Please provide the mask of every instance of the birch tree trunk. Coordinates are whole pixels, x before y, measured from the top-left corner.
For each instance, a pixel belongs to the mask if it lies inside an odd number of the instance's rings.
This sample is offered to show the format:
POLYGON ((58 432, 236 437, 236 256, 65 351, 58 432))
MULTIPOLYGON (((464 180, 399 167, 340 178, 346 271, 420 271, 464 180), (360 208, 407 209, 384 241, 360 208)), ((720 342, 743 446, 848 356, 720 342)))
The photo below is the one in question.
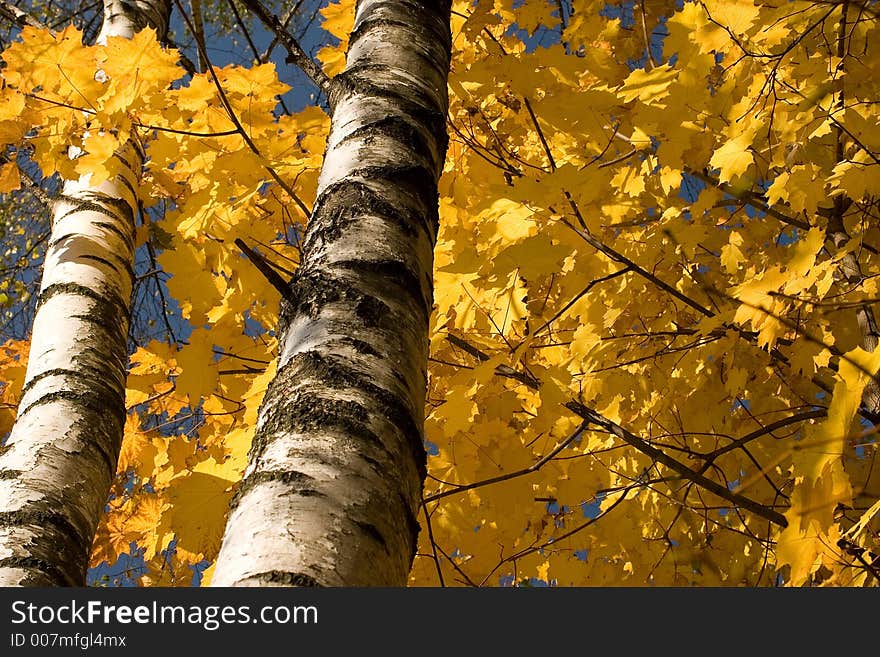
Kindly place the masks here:
MULTIPOLYGON (((115 471, 123 430, 128 328, 133 277, 134 217, 137 208, 136 193, 143 158, 139 146, 132 139, 117 155, 124 163, 123 174, 95 187, 87 176, 66 183, 55 207, 33 329, 29 360, 17 419, 7 444, 0 450, 0 586, 27 586, 84 585, 90 549, 115 471)), ((97 43, 104 43, 109 36, 132 37, 141 27, 152 26, 162 38, 167 31, 171 0, 104 0, 104 19, 97 43)))
POLYGON ((433 251, 438 225, 438 181, 446 152, 447 79, 451 45, 449 0, 359 0, 345 70, 331 85, 332 123, 314 209, 305 240, 302 260, 280 309, 278 370, 263 399, 247 472, 234 498, 212 581, 212 586, 404 586, 417 545, 419 507, 426 466, 423 433, 429 318, 433 302, 432 281, 433 251))

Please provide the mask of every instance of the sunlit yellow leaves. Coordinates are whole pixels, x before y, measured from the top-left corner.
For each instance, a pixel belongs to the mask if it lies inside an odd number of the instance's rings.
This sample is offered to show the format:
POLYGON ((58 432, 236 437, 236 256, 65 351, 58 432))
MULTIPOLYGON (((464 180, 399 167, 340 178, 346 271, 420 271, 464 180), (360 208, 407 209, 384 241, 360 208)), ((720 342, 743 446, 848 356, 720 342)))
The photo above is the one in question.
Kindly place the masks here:
POLYGON ((637 99, 648 105, 663 107, 660 101, 670 94, 668 88, 678 75, 678 70, 668 65, 663 65, 648 71, 641 69, 636 69, 627 77, 622 86, 617 92, 624 102, 629 102, 637 99))
POLYGON ((728 273, 732 273, 736 272, 739 266, 745 259, 744 255, 741 248, 744 243, 742 235, 738 232, 734 231, 730 235, 727 245, 722 248, 720 261, 722 266, 728 273))
POLYGON ((27 119, 21 115, 25 112, 25 96, 12 87, 5 87, 0 90, 0 143, 14 143, 24 137, 28 130, 27 119))
POLYGON ((7 162, 7 163, 0 165, 0 193, 6 193, 15 190, 20 186, 21 182, 19 171, 17 165, 12 162, 7 162))
POLYGON ((233 481, 205 472, 196 471, 184 474, 172 481, 167 489, 168 499, 171 505, 170 513, 165 515, 161 529, 178 537, 180 547, 198 558, 210 554, 212 558, 216 556, 223 533, 225 517, 232 492, 231 488, 233 481))
POLYGON ((324 71, 330 76, 334 76, 344 70, 345 64, 345 54, 348 44, 348 40, 354 21, 354 4, 352 0, 340 0, 326 4, 320 11, 323 18, 322 28, 331 34, 339 40, 338 45, 326 46, 319 51, 317 57, 324 67, 324 71))
POLYGON ((242 401, 246 405, 246 409, 242 419, 246 426, 256 426, 257 413, 262 399, 269 383, 275 375, 277 362, 273 361, 265 370, 264 372, 255 377, 247 391, 242 397, 242 401))
POLYGON ((664 54, 667 58, 677 54, 680 57, 685 57, 697 51, 696 44, 700 44, 700 49, 707 48, 706 52, 712 49, 712 44, 706 44, 703 35, 697 38, 697 30, 705 25, 708 21, 705 12, 701 6, 694 2, 688 2, 683 4, 682 8, 667 20, 669 36, 664 40, 663 46, 664 54))
POLYGON ((825 242, 825 233, 821 228, 815 227, 809 230, 803 237, 794 244, 793 249, 794 251, 786 266, 795 277, 802 277, 806 276, 813 266, 818 252, 825 242))
POLYGON ((69 26, 54 34, 48 31, 27 26, 22 29, 19 40, 10 45, 3 53, 2 57, 7 66, 3 73, 4 79, 24 93, 30 93, 40 88, 39 95, 45 90, 54 90, 62 98, 78 102, 96 95, 102 84, 95 80, 96 66, 95 50, 82 47, 82 35, 75 27, 69 26))
POLYGON ((29 345, 27 342, 10 340, 0 346, 0 436, 6 436, 11 429, 16 415, 16 411, 25 375, 29 345))
POLYGON ((518 26, 525 30, 530 34, 534 34, 540 25, 550 29, 557 29, 559 25, 560 21, 558 14, 558 10, 554 3, 547 0, 540 0, 537 2, 523 3, 515 12, 515 19, 518 26))
POLYGON ((646 183, 641 166, 637 167, 622 167, 611 181, 611 184, 617 188, 624 194, 631 197, 638 197, 641 193, 645 191, 646 183))
POLYGON ((251 137, 267 129, 276 123, 272 111, 277 104, 277 97, 287 92, 291 87, 279 81, 274 64, 268 63, 248 69, 231 65, 217 71, 218 78, 240 122, 251 137))
POLYGON ((475 388, 471 386, 459 385, 451 388, 447 391, 445 401, 433 414, 433 420, 439 424, 446 435, 451 436, 470 428, 472 416, 477 410, 472 398, 475 388))
POLYGON ((709 20, 726 28, 734 38, 742 38, 756 22, 762 8, 751 0, 707 0, 702 3, 709 20))
POLYGON ((121 145, 119 135, 106 132, 101 132, 96 134, 88 134, 83 143, 83 152, 74 162, 74 170, 81 175, 90 175, 93 183, 97 185, 104 181, 113 177, 120 169, 120 162, 113 156, 117 149, 121 145))
POLYGON ((197 330, 190 336, 189 344, 183 346, 175 357, 179 367, 180 371, 175 381, 175 387, 179 393, 187 396, 191 406, 197 405, 200 398, 208 395, 215 387, 218 375, 213 352, 213 342, 210 332, 202 330, 197 330))
POLYGON ((533 225, 528 218, 534 213, 521 204, 502 198, 492 202, 483 215, 486 220, 494 220, 496 236, 487 235, 487 237, 515 242, 527 237, 533 230, 533 225))
POLYGON ((203 325, 207 318, 206 313, 224 297, 218 288, 225 288, 225 282, 210 270, 204 249, 199 249, 197 244, 185 242, 176 246, 173 251, 166 251, 159 256, 159 261, 172 276, 168 283, 169 289, 181 302, 183 314, 196 325, 203 325), (199 294, 192 294, 192 290, 200 290, 199 294))
POLYGON ((135 34, 131 39, 120 37, 108 37, 104 53, 98 55, 99 67, 108 81, 103 100, 101 111, 111 113, 122 111, 140 104, 147 104, 151 101, 150 94, 163 90, 181 75, 177 52, 163 48, 157 40, 155 30, 147 28, 135 34))
POLYGON ((817 175, 819 169, 811 164, 805 165, 795 165, 790 172, 786 171, 779 174, 767 191, 768 203, 773 204, 780 202, 786 203, 798 214, 803 213, 812 214, 816 212, 820 203, 828 199, 823 186, 817 175))
POLYGON ((780 535, 778 549, 778 567, 790 565, 792 585, 800 585, 820 565, 833 563, 835 556, 828 546, 836 546, 840 533, 834 522, 834 509, 839 504, 851 503, 852 489, 849 478, 843 467, 842 455, 853 436, 853 423, 865 385, 880 367, 880 350, 870 354, 857 347, 840 360, 840 371, 826 419, 808 430, 807 437, 797 444, 793 460, 795 480, 791 509, 785 513, 790 525, 780 535))
POLYGON ((148 560, 164 545, 158 544, 154 541, 144 540, 155 532, 164 511, 169 508, 169 501, 158 495, 144 495, 139 498, 132 514, 126 518, 125 528, 128 535, 134 534, 136 542, 146 545, 147 549, 144 556, 148 560))
POLYGON ((498 254, 497 258, 508 259, 512 268, 518 268, 521 276, 527 280, 532 281, 544 275, 548 275, 558 271, 561 267, 562 261, 570 253, 570 249, 566 246, 553 241, 551 237, 545 233, 540 233, 522 240, 505 249, 498 254))
POLYGON ((117 465, 117 472, 121 474, 126 473, 131 470, 142 480, 147 480, 153 472, 155 465, 155 459, 159 451, 153 441, 153 436, 147 431, 141 430, 139 417, 134 414, 126 416, 126 421, 121 451, 117 465))
POLYGON ((851 161, 841 162, 834 167, 832 174, 828 179, 834 194, 844 195, 852 199, 861 199, 873 196, 880 195, 880 185, 878 173, 880 165, 870 159, 866 153, 860 153, 851 161))
POLYGON ((149 559, 168 544, 157 544, 156 530, 163 511, 169 507, 161 495, 148 493, 120 501, 111 502, 110 509, 99 526, 91 557, 91 563, 94 567, 103 561, 113 564, 121 554, 128 554, 131 543, 143 545, 145 549, 145 557, 149 559))
POLYGON ((751 137, 746 134, 740 134, 726 142, 714 152, 709 162, 711 166, 718 168, 720 172, 719 179, 723 182, 729 182, 733 179, 744 174, 754 162, 754 158, 751 148, 751 137))

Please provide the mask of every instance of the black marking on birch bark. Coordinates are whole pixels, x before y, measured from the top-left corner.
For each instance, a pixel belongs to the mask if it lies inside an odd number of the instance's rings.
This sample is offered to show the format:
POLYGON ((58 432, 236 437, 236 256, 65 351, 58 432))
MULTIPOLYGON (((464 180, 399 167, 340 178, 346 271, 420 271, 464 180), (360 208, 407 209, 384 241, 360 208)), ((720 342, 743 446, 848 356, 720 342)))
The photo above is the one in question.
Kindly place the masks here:
POLYGON ((375 29, 386 27, 390 28, 392 33, 408 32, 410 36, 409 50, 419 49, 426 51, 439 44, 439 48, 433 48, 437 53, 424 52, 426 58, 433 66, 439 59, 442 63, 443 57, 452 45, 449 24, 444 21, 437 14, 436 21, 426 21, 424 8, 417 5, 409 5, 405 2, 397 2, 389 15, 383 16, 377 15, 381 10, 381 6, 374 9, 372 15, 356 25, 349 36, 349 43, 356 44, 361 38, 368 38, 367 33, 375 29), (426 29, 431 31, 427 38, 422 38, 426 29), (418 28, 412 27, 418 21, 418 28))
POLYGON ((125 176, 121 174, 116 174, 116 180, 126 188, 132 195, 132 199, 137 203, 138 195, 136 190, 132 184, 125 176))
POLYGON ((27 573, 21 583, 27 586, 40 585, 46 585, 41 579, 34 576, 34 571, 38 572, 57 586, 70 586, 74 587, 81 586, 82 582, 75 581, 53 563, 36 557, 13 557, 0 558, 0 568, 18 568, 26 571, 27 573))
MULTIPOLYGON (((114 207, 122 214, 127 226, 130 228, 130 243, 134 242, 135 235, 134 216, 134 209, 130 203, 125 199, 104 194, 95 195, 102 202, 109 206, 114 207)), ((138 198, 135 195, 135 201, 138 198)))
MULTIPOLYGON (((413 198, 423 202, 428 198, 435 198, 427 193, 432 189, 436 190, 436 179, 433 173, 422 166, 400 166, 374 167, 370 166, 353 169, 347 174, 347 178, 364 178, 380 183, 387 180, 392 188, 408 194, 413 198)), ((439 203, 433 202, 426 205, 423 212, 413 212, 412 217, 418 220, 418 225, 426 230, 432 245, 439 228, 439 203)))
POLYGON ((117 220, 117 215, 111 210, 100 203, 90 199, 79 200, 68 196, 65 200, 75 205, 55 220, 58 222, 73 214, 81 212, 94 212, 111 218, 117 220))
POLYGON ((306 497, 311 496, 325 497, 323 493, 307 487, 314 479, 311 475, 296 471, 256 471, 251 474, 241 481, 230 502, 229 509, 234 510, 247 493, 256 487, 268 482, 279 482, 288 487, 284 494, 294 494, 306 497))
POLYGON ((270 570, 254 575, 249 576, 247 580, 255 580, 278 585, 294 587, 322 587, 322 585, 314 578, 306 574, 279 570, 270 570))
POLYGON ((55 250, 59 245, 68 240, 81 238, 82 237, 81 233, 76 232, 72 233, 69 233, 62 235, 48 243, 47 251, 55 250))
MULTIPOLYGON (((79 255, 80 259, 94 260, 103 264, 112 269, 118 273, 126 273, 133 282, 135 276, 133 268, 129 261, 116 253, 114 252, 109 255, 119 264, 115 264, 101 256, 90 254, 79 255)), ((59 245, 68 240, 82 241, 83 237, 80 233, 73 233, 60 236, 47 247, 51 250, 56 249, 59 245)))
MULTIPOLYGON (((55 528, 63 535, 73 537, 82 542, 84 538, 80 531, 69 519, 57 512, 37 508, 33 509, 26 507, 17 511, 5 512, 0 512, 0 526, 23 526, 30 525, 38 527, 49 525, 55 528)), ((31 507, 38 504, 43 506, 47 505, 47 498, 41 498, 30 503, 31 507)))
MULTIPOLYGON (((448 30, 443 29, 443 24, 440 20, 437 29, 433 29, 429 22, 424 22, 424 11, 417 8, 407 9, 403 3, 398 3, 395 13, 399 13, 405 16, 408 20, 389 17, 371 17, 360 22, 351 32, 349 38, 350 43, 355 43, 360 39, 366 36, 366 33, 373 29, 385 27, 395 28, 413 34, 417 37, 421 37, 425 28, 431 29, 434 38, 441 42, 443 46, 447 45, 444 41, 448 38, 449 34, 448 30), (418 28, 413 28, 414 21, 418 22, 418 28)), ((432 57, 432 62, 436 59, 432 57)))
POLYGON ((418 230, 425 231, 429 243, 433 246, 440 222, 440 212, 438 203, 428 204, 421 209, 396 207, 384 199, 357 178, 370 179, 378 185, 386 184, 387 188, 400 191, 409 196, 409 201, 423 204, 426 197, 426 190, 437 189, 432 174, 422 167, 365 167, 351 171, 345 178, 327 187, 318 198, 302 248, 308 253, 315 238, 322 237, 326 244, 334 241, 360 216, 372 216, 390 220, 407 236, 415 236, 418 230), (348 187, 357 189, 358 194, 354 194, 348 187))
MULTIPOLYGON (((44 396, 19 414, 21 418, 32 408, 43 403, 49 403, 62 399, 69 401, 74 400, 81 405, 91 411, 91 417, 83 418, 72 423, 72 427, 80 431, 84 436, 97 435, 97 439, 86 440, 82 443, 85 449, 93 449, 101 459, 106 467, 109 479, 115 472, 124 424, 124 410, 118 417, 106 414, 107 401, 95 403, 84 399, 69 391, 58 391, 44 396), (104 404, 103 408, 98 410, 99 418, 94 417, 97 404, 104 404)), ((54 448, 54 444, 50 443, 43 448, 54 448)), ((121 408, 122 400, 115 404, 121 408)))
POLYGON ((280 311, 279 322, 279 335, 283 335, 287 331, 283 330, 293 316, 301 314, 315 319, 325 305, 345 299, 355 298, 358 294, 357 290, 347 283, 332 276, 325 270, 314 269, 302 264, 294 273, 289 286, 289 292, 285 299, 288 306, 280 311))
POLYGON ((414 191, 414 196, 425 197, 425 191, 436 187, 436 179, 433 173, 421 165, 389 165, 387 166, 369 166, 352 169, 348 175, 354 177, 360 177, 375 180, 386 179, 397 185, 403 185, 414 191))
MULTIPOLYGON (((22 527, 29 526, 41 529, 37 535, 29 537, 22 547, 28 552, 28 556, 12 556, 0 560, 0 567, 22 568, 26 570, 39 572, 57 585, 72 586, 83 586, 87 567, 89 541, 85 541, 80 531, 66 518, 57 513, 41 510, 20 510, 20 511, 0 513, 0 526, 22 527)), ((31 584, 37 583, 34 579, 31 584)))
POLYGON ((384 281, 390 282, 401 288, 405 298, 410 298, 416 301, 425 319, 431 314, 431 305, 426 301, 424 290, 418 277, 402 261, 388 260, 345 260, 333 262, 334 266, 341 267, 360 274, 379 277, 384 281))
POLYGON ((23 417, 34 408, 61 400, 68 401, 88 410, 92 416, 75 421, 71 426, 82 431, 84 435, 97 435, 99 439, 83 441, 83 446, 94 448, 103 461, 111 477, 116 471, 116 455, 121 439, 124 415, 124 395, 114 395, 115 399, 101 398, 101 395, 79 393, 68 390, 59 390, 44 395, 20 412, 19 418, 23 417), (122 413, 116 413, 119 417, 107 414, 107 408, 118 408, 122 409, 122 413))
POLYGON ((145 27, 150 26, 157 30, 158 34, 166 33, 169 16, 170 3, 162 2, 152 2, 133 0, 119 0, 126 18, 132 22, 139 30, 145 27))
MULTIPOLYGON (((102 458, 107 468, 107 471, 111 479, 115 474, 117 469, 118 457, 121 447, 124 430, 124 419, 125 415, 123 411, 120 417, 117 427, 111 427, 112 431, 105 431, 101 440, 92 440, 87 442, 85 446, 94 448, 102 458), (110 445, 110 450, 107 449, 107 445, 110 445)), ((85 430, 93 429, 95 423, 86 421, 80 422, 85 425, 85 430)), ((108 481, 108 488, 111 483, 108 481)))
MULTIPOLYGON (((339 80, 347 93, 372 98, 383 98, 392 100, 399 114, 421 117, 425 112, 441 113, 438 100, 445 105, 448 92, 445 87, 440 90, 429 90, 413 86, 409 81, 411 73, 388 64, 368 61, 351 64, 344 72, 337 75, 333 80, 339 80)), ((424 65, 427 69, 434 68, 430 62, 424 65)), ((438 138, 442 135, 436 132, 438 138)))
POLYGON ((129 277, 129 280, 133 282, 135 279, 135 274, 131 259, 128 259, 123 257, 114 251, 111 255, 119 264, 129 277))
POLYGON ((364 295, 358 301, 355 307, 355 313, 362 321, 366 327, 374 328, 380 326, 383 319, 387 319, 390 315, 390 308, 383 301, 376 297, 369 295, 364 295))
POLYGON ((365 534, 381 545, 386 553, 391 554, 387 542, 382 534, 376 526, 370 523, 354 520, 355 525, 365 534))
MULTIPOLYGON (((113 153, 113 157, 118 160, 123 164, 125 169, 135 174, 135 170, 130 161, 118 150, 113 153)), ((124 180, 124 178, 121 174, 117 174, 115 178, 117 180, 122 179, 124 180)), ((126 179, 124 182, 131 188, 130 184, 126 179)), ((138 152, 135 148, 136 156, 138 152)), ((135 194, 135 199, 137 198, 137 194, 135 194)), ((131 144, 135 144, 132 141, 131 144)))
POLYGON ((347 134, 335 145, 334 149, 351 140, 361 140, 364 145, 370 145, 380 136, 386 136, 404 145, 413 152, 429 166, 433 166, 437 159, 434 155, 434 152, 425 137, 425 132, 419 128, 419 124, 404 117, 392 115, 363 125, 347 134))
POLYGON ((118 268, 116 264, 100 256, 89 254, 83 254, 77 257, 82 260, 89 260, 97 262, 111 269, 118 274, 122 273, 118 268))
POLYGON ((267 446, 279 435, 290 433, 310 434, 319 431, 339 431, 341 434, 372 445, 379 449, 387 451, 383 441, 368 427, 368 413, 361 405, 353 401, 327 399, 310 392, 299 391, 291 394, 289 390, 280 390, 288 386, 276 386, 265 398, 260 412, 262 420, 259 429, 254 437, 248 456, 249 463, 259 459, 267 446), (282 401, 275 403, 275 397, 280 397, 282 401))
MULTIPOLYGON (((24 398, 33 386, 43 379, 52 376, 62 376, 67 379, 66 384, 69 388, 78 384, 86 394, 97 388, 102 390, 101 395, 111 397, 119 397, 121 392, 119 384, 108 383, 106 369, 93 367, 84 362, 77 369, 55 368, 41 372, 30 379, 22 388, 20 398, 24 398)), ((22 411, 19 415, 23 415, 26 411, 22 411)))
MULTIPOLYGON (((8 469, 10 470, 0 470, 0 480, 15 479, 19 477, 24 471, 8 469)), ((6 445, 0 446, 0 455, 1 455, 12 447, 12 444, 8 444, 6 445)))
MULTIPOLYGON (((134 175, 135 179, 139 178, 141 173, 143 173, 143 163, 146 158, 146 151, 139 138, 130 138, 116 153, 123 153, 126 148, 130 148, 134 151, 136 160, 135 162, 128 161, 126 169, 134 175)), ((163 41, 161 36, 157 35, 157 37, 165 46, 165 41, 163 41)))
MULTIPOLYGON (((395 322, 394 316, 388 306, 381 300, 363 291, 341 276, 336 276, 326 270, 304 264, 295 271, 289 286, 289 292, 280 309, 278 324, 278 335, 284 335, 293 318, 301 314, 313 319, 319 316, 323 308, 330 303, 347 302, 353 304, 357 315, 367 327, 377 327, 383 324, 389 325, 395 322)), ((419 291, 418 304, 420 308, 424 306, 424 294, 419 291)), ((355 267, 346 267, 349 271, 355 267)))
POLYGON ((367 455, 362 454, 361 457, 377 474, 384 476, 385 474, 385 468, 381 462, 367 455))
MULTIPOLYGON (((328 387, 343 390, 359 390, 380 403, 383 417, 396 427, 405 439, 422 478, 427 474, 426 464, 427 458, 423 440, 423 431, 416 422, 404 401, 391 392, 382 388, 362 374, 356 371, 343 359, 323 355, 316 351, 306 351, 294 355, 284 367, 296 367, 296 376, 299 380, 314 379, 328 387)), ((364 414, 369 415, 367 410, 358 405, 364 414)), ((369 418, 365 417, 361 421, 365 421, 369 418)))
POLYGON ((37 310, 51 298, 60 294, 71 294, 85 297, 93 301, 95 305, 91 313, 101 318, 104 326, 118 326, 119 318, 128 316, 127 309, 128 305, 114 290, 104 289, 99 292, 77 283, 67 283, 55 283, 46 288, 39 294, 36 305, 37 310))
POLYGON ((69 401, 90 411, 102 414, 106 412, 107 404, 119 403, 123 396, 113 395, 119 399, 109 400, 94 399, 103 396, 92 393, 82 393, 69 390, 59 390, 45 394, 22 410, 18 416, 21 417, 28 413, 34 408, 61 400, 69 401))
POLYGON ((394 206, 363 182, 349 177, 335 182, 324 189, 316 200, 312 221, 305 237, 303 247, 304 251, 311 251, 311 241, 319 236, 327 243, 337 240, 356 218, 367 215, 376 216, 389 220, 410 238, 416 234, 416 226, 424 225, 421 212, 414 209, 402 208, 394 206))
POLYGON ((380 357, 381 355, 372 345, 365 341, 352 337, 347 336, 338 341, 341 345, 350 346, 359 354, 371 356, 380 357))
POLYGON ((93 224, 115 234, 120 237, 129 249, 133 249, 134 245, 134 236, 124 233, 117 225, 107 222, 93 222, 93 224))
POLYGON ((445 19, 451 10, 451 0, 388 0, 384 2, 376 3, 372 9, 372 16, 387 8, 391 14, 403 13, 411 9, 416 14, 412 18, 424 23, 426 15, 436 18, 439 25, 442 25, 446 32, 446 42, 451 45, 449 30, 449 23, 445 19))
MULTIPOLYGON (((71 314, 71 318, 97 327, 106 333, 106 339, 119 343, 125 341, 126 331, 122 327, 108 326, 107 321, 108 318, 95 314, 71 314)), ((116 360, 122 373, 126 368, 125 363, 118 358, 120 352, 114 352, 113 355, 100 356, 104 361, 109 362, 111 358, 116 360)), ((94 348, 90 353, 95 353, 94 348)))

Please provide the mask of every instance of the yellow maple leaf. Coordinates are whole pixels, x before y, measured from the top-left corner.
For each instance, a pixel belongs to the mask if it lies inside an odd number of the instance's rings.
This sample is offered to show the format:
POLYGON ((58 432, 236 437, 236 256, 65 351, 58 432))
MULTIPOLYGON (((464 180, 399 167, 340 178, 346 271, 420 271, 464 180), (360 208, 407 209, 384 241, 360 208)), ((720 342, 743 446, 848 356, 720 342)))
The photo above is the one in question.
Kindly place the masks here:
POLYGON ((177 392, 187 397, 191 406, 195 407, 201 398, 209 395, 215 388, 218 378, 218 368, 214 358, 213 347, 213 337, 210 331, 202 329, 193 332, 190 337, 189 344, 183 346, 175 356, 179 369, 175 382, 177 392))
POLYGON ((648 105, 664 106, 659 101, 669 95, 669 86, 678 77, 678 70, 666 64, 650 70, 638 69, 631 72, 617 93, 625 103, 637 99, 648 105))
POLYGON ((0 193, 6 193, 18 189, 21 183, 18 167, 14 162, 8 162, 0 166, 0 193))
POLYGON ((751 137, 744 132, 729 140, 722 146, 714 152, 710 160, 710 165, 720 170, 719 179, 723 182, 729 182, 733 179, 744 174, 754 162, 754 158, 751 148, 751 137))
POLYGON ((348 41, 354 22, 354 0, 341 0, 337 2, 330 2, 319 10, 323 18, 322 28, 339 40, 338 45, 326 46, 318 52, 317 57, 322 64, 325 72, 328 76, 333 76, 345 69, 345 53, 348 47, 348 41))
POLYGON ((157 40, 155 30, 149 27, 139 31, 130 38, 109 36, 100 61, 100 67, 109 82, 103 97, 104 111, 110 113, 125 110, 135 103, 141 104, 148 99, 150 94, 163 90, 184 74, 184 70, 178 65, 179 56, 176 50, 163 48, 157 40))

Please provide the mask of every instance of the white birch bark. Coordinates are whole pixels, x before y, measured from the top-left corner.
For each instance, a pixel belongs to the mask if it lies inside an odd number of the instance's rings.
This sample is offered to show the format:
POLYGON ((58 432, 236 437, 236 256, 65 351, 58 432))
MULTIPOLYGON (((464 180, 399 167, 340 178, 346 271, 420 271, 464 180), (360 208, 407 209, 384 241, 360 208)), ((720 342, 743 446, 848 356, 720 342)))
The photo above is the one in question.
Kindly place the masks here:
POLYGON ((305 240, 303 258, 281 306, 279 369, 263 400, 247 471, 234 499, 211 585, 215 586, 404 586, 416 548, 419 526, 417 517, 426 467, 423 433, 429 317, 432 307, 432 263, 438 223, 437 183, 446 154, 447 79, 451 44, 449 0, 359 0, 345 71, 333 80, 330 99, 334 112, 316 202, 305 240))
MULTIPOLYGON (((60 200, 56 203, 33 328, 29 360, 17 419, 7 444, 0 448, 0 586, 84 585, 90 549, 115 471, 123 431, 128 329, 133 278, 134 216, 137 209, 136 189, 143 160, 139 146, 132 140, 116 154, 124 164, 122 175, 96 186, 87 177, 65 182, 60 200)), ((167 30, 171 0, 104 0, 104 21, 97 42, 103 44, 110 35, 131 38, 139 29, 151 25, 162 38, 167 30)))

